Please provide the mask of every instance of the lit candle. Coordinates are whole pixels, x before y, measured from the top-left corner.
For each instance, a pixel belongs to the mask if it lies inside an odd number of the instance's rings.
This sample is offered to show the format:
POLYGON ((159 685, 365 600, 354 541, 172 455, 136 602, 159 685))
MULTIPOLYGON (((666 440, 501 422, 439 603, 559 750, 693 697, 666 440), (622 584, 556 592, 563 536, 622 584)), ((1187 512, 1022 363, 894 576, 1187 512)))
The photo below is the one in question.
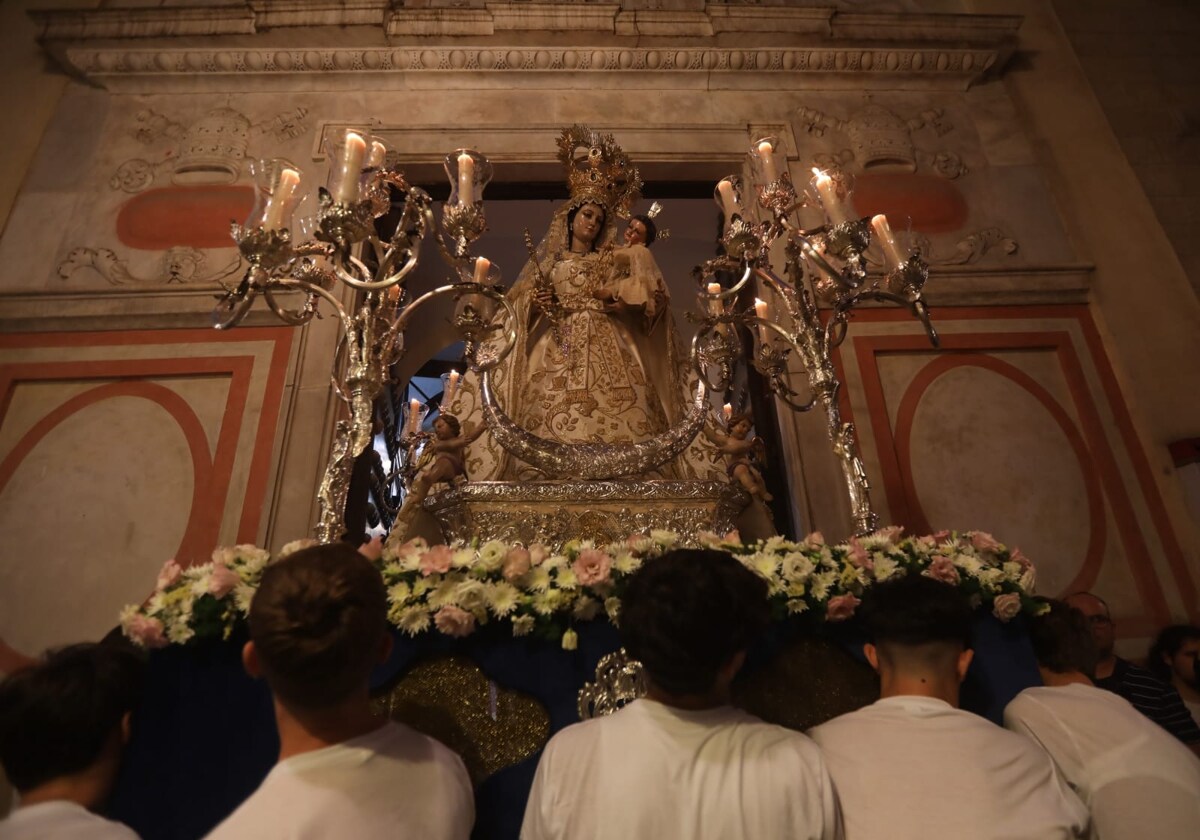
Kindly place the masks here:
POLYGON ((458 200, 461 205, 469 205, 474 203, 473 187, 475 162, 469 153, 463 152, 458 157, 458 200))
MULTIPOLYGON (((756 297, 754 306, 757 317, 763 321, 767 321, 769 318, 768 302, 756 297)), ((769 329, 763 322, 758 325, 760 340, 764 344, 768 341, 769 335, 769 329)))
POLYGON ((847 216, 836 191, 836 187, 831 177, 825 173, 816 170, 815 185, 821 198, 822 205, 832 224, 839 224, 847 221, 847 216))
POLYGON ((460 375, 457 370, 452 370, 449 375, 447 384, 443 398, 443 402, 447 405, 452 404, 457 391, 460 375))
POLYGON ((366 144, 364 139, 358 134, 354 132, 347 132, 343 149, 342 169, 340 182, 336 185, 334 198, 336 202, 345 203, 351 203, 357 200, 363 160, 366 152, 366 144))
POLYGON ((724 179, 718 183, 718 192, 721 198, 725 220, 727 226, 731 222, 733 217, 738 211, 733 185, 728 179, 724 179))
POLYGON ((289 168, 284 168, 272 193, 268 198, 263 217, 263 227, 267 230, 276 230, 282 227, 286 227, 286 218, 291 208, 293 196, 300 181, 300 176, 297 171, 289 168))
POLYGON ((768 141, 762 141, 757 148, 758 154, 760 158, 764 181, 767 183, 777 180, 778 176, 773 155, 774 150, 772 144, 768 141))
POLYGON ((717 315, 722 314, 724 309, 722 301, 714 298, 722 292, 722 286, 718 283, 712 282, 707 285, 707 292, 713 299, 709 299, 709 307, 712 314, 717 315))
POLYGON ((483 285, 486 283, 491 264, 489 260, 483 257, 478 257, 475 262, 473 279, 475 283, 483 285))
POLYGON ((898 245, 885 216, 881 214, 872 217, 871 224, 884 252, 886 264, 889 270, 894 270, 907 260, 898 245))
POLYGON ((723 416, 727 424, 731 418, 733 413, 733 409, 731 403, 725 403, 722 408, 723 416))
POLYGON ((420 403, 418 399, 414 398, 410 400, 408 423, 408 430, 410 434, 415 434, 419 431, 420 425, 420 403))
POLYGON ((366 163, 366 168, 379 168, 383 165, 386 155, 386 148, 383 143, 376 141, 372 141, 371 146, 371 150, 366 163))

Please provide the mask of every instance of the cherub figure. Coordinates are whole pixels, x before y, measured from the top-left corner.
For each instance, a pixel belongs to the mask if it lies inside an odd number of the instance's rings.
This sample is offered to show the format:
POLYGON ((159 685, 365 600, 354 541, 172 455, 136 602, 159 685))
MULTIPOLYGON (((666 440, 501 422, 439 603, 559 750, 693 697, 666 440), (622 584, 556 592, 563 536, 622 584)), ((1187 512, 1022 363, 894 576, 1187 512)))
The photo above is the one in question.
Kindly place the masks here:
POLYGON ((730 416, 728 423, 728 436, 704 427, 704 433, 727 458, 727 471, 729 476, 734 479, 751 495, 765 503, 773 500, 773 495, 768 492, 756 461, 765 457, 765 448, 761 440, 750 436, 752 421, 748 414, 740 413, 730 416))
POLYGON ((397 516, 397 520, 404 520, 426 497, 431 487, 440 482, 449 482, 459 475, 465 476, 465 468, 462 457, 462 450, 475 441, 483 432, 485 428, 482 424, 469 434, 463 435, 459 418, 449 414, 442 414, 433 421, 434 438, 426 444, 422 459, 432 459, 420 467, 405 500, 397 516))

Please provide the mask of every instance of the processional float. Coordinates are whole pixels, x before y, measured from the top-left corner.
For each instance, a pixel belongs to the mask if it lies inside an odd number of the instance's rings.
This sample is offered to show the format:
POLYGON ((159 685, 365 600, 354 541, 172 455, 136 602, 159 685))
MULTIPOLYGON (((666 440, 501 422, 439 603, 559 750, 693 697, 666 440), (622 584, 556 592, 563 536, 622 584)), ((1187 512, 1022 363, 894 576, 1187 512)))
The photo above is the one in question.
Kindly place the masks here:
MULTIPOLYGON (((571 479, 571 492, 588 499, 612 498, 613 488, 674 458, 698 435, 706 422, 728 421, 732 408, 714 410, 709 395, 729 389, 740 365, 753 364, 771 394, 794 411, 824 410, 831 445, 841 467, 856 534, 870 533, 878 524, 853 424, 841 420, 833 352, 845 338, 853 308, 868 301, 905 305, 938 344, 922 294, 929 268, 919 255, 900 247, 885 217, 855 218, 850 213, 851 176, 841 170, 817 170, 802 193, 777 165, 778 139, 766 136, 751 145, 749 185, 739 174, 721 179, 713 194, 724 218, 723 255, 697 267, 697 311, 687 314, 699 326, 689 352, 696 379, 690 410, 665 432, 640 443, 563 443, 539 438, 508 417, 491 387, 491 374, 513 349, 521 325, 501 283, 498 268, 471 248, 486 229, 483 194, 493 172, 487 157, 471 149, 455 149, 443 161, 451 187, 436 239, 440 255, 453 272, 454 280, 412 300, 405 286, 422 255, 422 243, 435 227, 431 197, 386 162, 386 144, 366 132, 346 128, 328 137, 324 147, 331 163, 315 217, 299 227, 312 237, 294 242, 292 218, 307 186, 301 168, 279 157, 254 164, 256 202, 246 222, 233 225, 232 235, 249 265, 239 284, 224 295, 212 314, 216 329, 232 328, 244 319, 259 295, 285 324, 306 325, 326 302, 341 326, 331 377, 333 390, 347 408, 336 424, 320 492, 316 539, 326 543, 339 537, 354 460, 373 444, 374 406, 389 382, 390 370, 405 354, 405 334, 416 313, 437 297, 455 300, 454 327, 464 344, 464 362, 479 378, 484 420, 491 435, 506 451, 554 478, 571 479), (779 321, 763 298, 739 309, 737 299, 749 285, 775 293, 786 317, 779 321), (403 196, 398 225, 387 242, 378 235, 374 221, 391 210, 393 188, 403 196), (795 221, 803 207, 821 208, 826 223, 806 230, 795 221), (335 290, 339 282, 354 291, 350 307, 335 290), (773 269, 772 254, 783 254, 783 274, 773 269), (875 239, 882 259, 867 252, 875 239)), ((563 132, 564 163, 601 170, 620 149, 611 138, 577 126, 563 132)), ((687 508, 689 493, 718 498, 713 529, 725 526, 748 497, 741 489, 723 484, 713 497, 709 488, 668 488, 687 508)), ((414 400, 405 417, 403 439, 410 465, 429 436, 420 430, 425 408, 414 400)), ((465 537, 463 519, 442 518, 447 537, 465 537)), ((705 524, 677 518, 662 525, 687 532, 705 524)), ((445 405, 460 384, 457 370, 446 377, 445 405)), ((561 542, 566 533, 538 532, 538 537, 561 542)), ((635 527, 655 524, 652 518, 634 521, 635 527)))

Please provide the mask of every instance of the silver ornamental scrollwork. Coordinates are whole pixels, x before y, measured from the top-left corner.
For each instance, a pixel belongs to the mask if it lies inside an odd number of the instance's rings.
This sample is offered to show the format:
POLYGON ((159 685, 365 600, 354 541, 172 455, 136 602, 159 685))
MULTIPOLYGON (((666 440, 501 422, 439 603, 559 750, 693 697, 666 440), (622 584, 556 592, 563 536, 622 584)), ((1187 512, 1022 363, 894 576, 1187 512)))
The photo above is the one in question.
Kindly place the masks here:
POLYGON ((632 657, 622 648, 601 658, 596 669, 595 682, 586 683, 577 694, 577 710, 581 720, 587 720, 612 714, 627 704, 646 695, 647 685, 643 665, 632 657))

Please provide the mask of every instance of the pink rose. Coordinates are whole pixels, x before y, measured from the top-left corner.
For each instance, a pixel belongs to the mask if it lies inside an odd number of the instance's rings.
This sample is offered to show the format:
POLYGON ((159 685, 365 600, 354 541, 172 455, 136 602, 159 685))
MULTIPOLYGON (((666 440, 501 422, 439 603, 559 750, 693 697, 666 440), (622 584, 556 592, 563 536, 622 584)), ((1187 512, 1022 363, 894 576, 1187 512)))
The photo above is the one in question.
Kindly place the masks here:
POLYGON ((826 608, 826 619, 830 621, 843 621, 852 617, 857 607, 862 602, 851 593, 832 597, 828 602, 826 608))
POLYGON ((182 568, 178 565, 174 559, 170 559, 163 566, 158 576, 156 583, 156 589, 161 592, 178 581, 182 575, 182 568))
POLYGON ((241 582, 239 576, 233 571, 223 564, 214 563, 208 583, 208 593, 217 598, 221 598, 228 594, 241 582))
POLYGON ((889 526, 876 531, 874 535, 886 540, 890 543, 894 543, 900 536, 904 530, 903 526, 889 526))
POLYGON ((801 544, 801 548, 809 549, 818 548, 827 544, 821 531, 815 531, 805 537, 801 544))
POLYGON ((950 558, 940 555, 934 555, 929 567, 921 574, 947 584, 957 585, 960 581, 959 573, 950 558))
POLYGON ((545 545, 537 543, 529 547, 530 561, 532 567, 537 567, 541 565, 549 555, 549 550, 545 545))
POLYGON ((867 550, 862 545, 857 537, 852 537, 849 542, 850 549, 847 556, 850 562, 856 567, 870 571, 873 570, 873 563, 867 550))
POLYGON ((736 528, 726 533, 722 540, 727 543, 742 544, 743 542, 742 538, 738 530, 736 528))
POLYGON ((610 579, 611 558, 604 552, 596 549, 585 549, 579 554, 572 567, 581 585, 588 586, 604 583, 610 579))
POLYGON ((641 534, 633 534, 628 537, 625 542, 626 547, 633 553, 639 553, 648 549, 652 543, 648 536, 641 534))
POLYGON ((1001 621, 1006 622, 1016 616, 1021 610, 1021 605, 1020 596, 1015 593, 1006 593, 996 597, 993 604, 993 614, 1001 621))
POLYGON ((147 648, 161 648, 167 645, 162 622, 158 619, 138 614, 133 616, 128 622, 127 633, 133 641, 147 648))
POLYGON ((940 530, 931 535, 934 540, 938 542, 943 542, 948 539, 951 534, 950 530, 940 530))
POLYGON ((532 567, 531 552, 520 546, 515 546, 508 551, 504 559, 502 567, 502 575, 508 582, 514 582, 529 572, 532 567))
POLYGON ((994 552, 1000 550, 1002 546, 993 536, 985 532, 979 531, 972 531, 968 533, 971 544, 976 550, 981 551, 994 552))
POLYGON ((453 555, 449 547, 445 545, 439 545, 431 548, 422 555, 419 562, 419 570, 424 577, 433 574, 446 574, 451 568, 453 555))
POLYGON ((439 609, 434 617, 434 623, 438 630, 446 635, 454 637, 464 637, 471 634, 475 628, 475 615, 454 605, 446 605, 439 609))
POLYGON ((1032 568, 1033 564, 1031 560, 1021 552, 1020 548, 1014 548, 1010 554, 1009 560, 1020 565, 1023 570, 1028 570, 1032 568))

